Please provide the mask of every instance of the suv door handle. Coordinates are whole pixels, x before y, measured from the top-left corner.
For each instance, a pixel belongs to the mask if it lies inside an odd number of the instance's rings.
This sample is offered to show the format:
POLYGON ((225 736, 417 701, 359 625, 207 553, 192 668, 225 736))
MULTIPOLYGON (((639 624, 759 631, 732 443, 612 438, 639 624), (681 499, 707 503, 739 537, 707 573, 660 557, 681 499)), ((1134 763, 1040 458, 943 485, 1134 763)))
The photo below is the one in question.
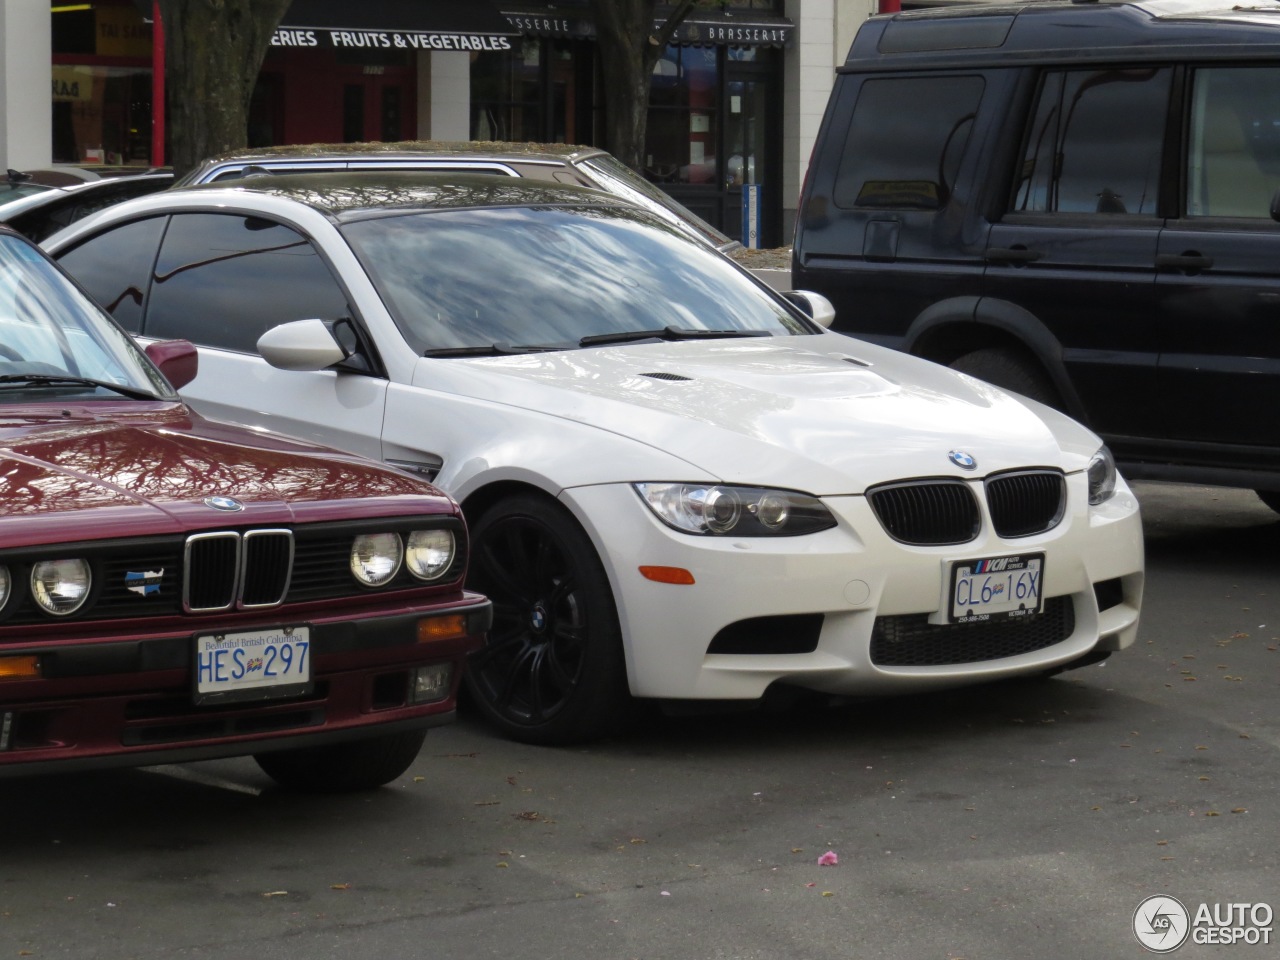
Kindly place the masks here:
POLYGON ((1202 270, 1211 268, 1214 262, 1213 258, 1190 251, 1181 255, 1163 254, 1156 255, 1155 263, 1156 269, 1191 270, 1202 270))
POLYGON ((1015 247, 1013 248, 988 248, 984 254, 985 259, 989 261, 1021 263, 1033 262, 1042 256, 1041 252, 1030 250, 1024 247, 1015 247))

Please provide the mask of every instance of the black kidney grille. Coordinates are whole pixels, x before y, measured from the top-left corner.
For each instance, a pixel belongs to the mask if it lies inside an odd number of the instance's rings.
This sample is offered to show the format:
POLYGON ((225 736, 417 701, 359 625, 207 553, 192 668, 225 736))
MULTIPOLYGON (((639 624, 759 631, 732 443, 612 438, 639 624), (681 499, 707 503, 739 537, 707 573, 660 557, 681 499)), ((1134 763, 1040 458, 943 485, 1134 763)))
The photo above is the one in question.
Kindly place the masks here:
POLYGON ((893 616, 876 618, 871 645, 871 662, 881 666, 933 666, 966 664, 1006 658, 1047 648, 1068 638, 1074 631, 1074 607, 1070 597, 1046 598, 1042 613, 1024 617, 984 622, 949 624, 930 624, 927 614, 893 616))
POLYGON ((249 532, 244 535, 244 571, 241 590, 241 606, 247 608, 278 605, 283 601, 289 586, 293 561, 294 545, 292 536, 288 530, 262 530, 249 532))
POLYGON ((193 535, 187 542, 184 594, 184 606, 190 612, 207 612, 237 608, 252 608, 274 606, 283 602, 289 583, 293 552, 293 538, 290 530, 255 530, 247 533, 223 532, 193 535))
POLYGON ((1030 536, 1049 530, 1060 522, 1065 511, 1066 489, 1064 477, 1058 471, 1040 470, 1000 475, 986 480, 986 494, 994 528, 1003 539, 1030 536))
POLYGON ((183 598, 185 608, 192 612, 212 611, 229 609, 235 602, 239 580, 241 537, 235 531, 194 535, 187 540, 183 598))
POLYGON ((962 481, 942 479, 912 481, 875 488, 867 493, 870 503, 879 520, 891 537, 900 542, 917 545, 937 545, 963 543, 973 539, 978 533, 980 521, 978 505, 968 485, 962 481))

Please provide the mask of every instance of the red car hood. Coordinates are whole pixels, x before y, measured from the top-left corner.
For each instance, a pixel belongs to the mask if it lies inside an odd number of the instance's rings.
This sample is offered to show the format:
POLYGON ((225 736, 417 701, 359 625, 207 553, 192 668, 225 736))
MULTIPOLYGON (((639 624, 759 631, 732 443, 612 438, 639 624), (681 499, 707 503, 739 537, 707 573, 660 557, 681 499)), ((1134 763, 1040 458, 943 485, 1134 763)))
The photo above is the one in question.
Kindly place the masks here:
POLYGON ((6 547, 61 540, 85 540, 179 532, 196 529, 270 523, 397 515, 433 508, 423 495, 434 495, 436 512, 453 512, 453 505, 425 482, 365 460, 277 435, 206 420, 179 403, 109 403, 0 407, 0 510, 6 547), (233 498, 244 507, 229 513, 206 502, 214 497, 233 498))

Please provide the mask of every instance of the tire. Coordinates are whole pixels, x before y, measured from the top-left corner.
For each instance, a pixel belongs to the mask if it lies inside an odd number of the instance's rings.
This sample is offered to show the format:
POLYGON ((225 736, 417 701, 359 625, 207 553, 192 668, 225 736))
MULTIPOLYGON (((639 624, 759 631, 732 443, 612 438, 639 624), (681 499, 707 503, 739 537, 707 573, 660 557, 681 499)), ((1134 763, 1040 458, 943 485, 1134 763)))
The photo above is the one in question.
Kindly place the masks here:
POLYGON ((1037 361, 1024 351, 1007 347, 986 347, 959 357, 950 364, 951 368, 979 379, 1058 409, 1062 409, 1062 401, 1047 375, 1037 361))
POLYGON ((1280 491, 1260 490, 1256 490, 1256 494, 1263 503, 1274 511, 1280 514, 1280 491))
POLYGON ((526 743, 561 745, 593 739, 616 730, 631 708, 618 618, 609 581, 589 538, 568 511, 548 498, 531 493, 506 498, 485 511, 471 530, 471 554, 468 587, 486 594, 493 603, 494 621, 485 646, 471 657, 466 674, 467 691, 475 705, 506 737, 526 743))
POLYGON ((426 730, 417 730, 321 746, 282 750, 255 755, 254 759, 265 773, 286 789, 304 793, 331 794, 372 790, 394 780, 406 771, 416 759, 425 739, 426 730))

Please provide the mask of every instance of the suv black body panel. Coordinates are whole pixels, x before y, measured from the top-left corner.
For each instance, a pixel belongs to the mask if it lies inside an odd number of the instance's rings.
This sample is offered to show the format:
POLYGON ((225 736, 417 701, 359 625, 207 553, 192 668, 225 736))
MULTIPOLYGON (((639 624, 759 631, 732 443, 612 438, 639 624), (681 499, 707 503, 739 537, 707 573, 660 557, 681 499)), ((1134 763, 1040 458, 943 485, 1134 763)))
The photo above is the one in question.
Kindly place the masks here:
POLYGON ((1271 0, 1236 9, 1176 0, 1032 3, 968 5, 873 17, 861 27, 833 89, 801 196, 793 256, 793 287, 821 292, 837 307, 836 329, 948 364, 1059 407, 1089 425, 1111 446, 1127 475, 1280 491, 1280 228, 1280 4, 1271 0))

